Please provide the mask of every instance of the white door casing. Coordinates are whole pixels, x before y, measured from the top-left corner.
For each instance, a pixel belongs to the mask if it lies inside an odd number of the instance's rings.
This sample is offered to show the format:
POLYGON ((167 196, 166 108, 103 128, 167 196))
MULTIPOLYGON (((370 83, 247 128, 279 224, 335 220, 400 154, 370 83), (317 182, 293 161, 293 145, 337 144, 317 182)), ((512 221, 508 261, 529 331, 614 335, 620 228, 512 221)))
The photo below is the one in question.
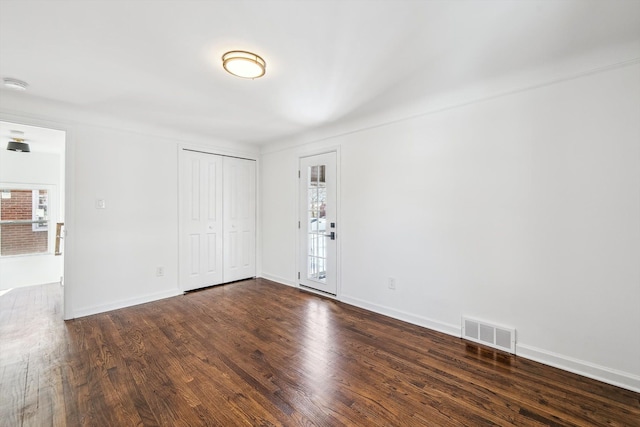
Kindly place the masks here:
POLYGON ((333 295, 337 295, 337 240, 339 236, 339 230, 337 214, 337 152, 332 152, 300 158, 299 179, 299 284, 306 287, 333 295))

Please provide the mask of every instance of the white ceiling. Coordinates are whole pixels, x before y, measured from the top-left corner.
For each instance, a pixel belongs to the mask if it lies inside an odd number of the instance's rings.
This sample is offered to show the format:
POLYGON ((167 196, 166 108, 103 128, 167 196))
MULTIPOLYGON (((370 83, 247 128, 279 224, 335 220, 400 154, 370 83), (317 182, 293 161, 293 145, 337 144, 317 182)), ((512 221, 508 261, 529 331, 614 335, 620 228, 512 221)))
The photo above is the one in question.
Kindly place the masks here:
POLYGON ((31 84, 25 95, 67 102, 83 109, 149 124, 232 141, 267 143, 336 123, 360 119, 484 79, 490 79, 615 46, 640 42, 640 1, 634 0, 448 0, 340 0, 178 1, 127 0, 57 1, 0 0, 0 76, 22 79, 31 84), (251 50, 267 60, 267 76, 256 80, 244 80, 228 75, 221 67, 221 54, 232 49, 251 50))

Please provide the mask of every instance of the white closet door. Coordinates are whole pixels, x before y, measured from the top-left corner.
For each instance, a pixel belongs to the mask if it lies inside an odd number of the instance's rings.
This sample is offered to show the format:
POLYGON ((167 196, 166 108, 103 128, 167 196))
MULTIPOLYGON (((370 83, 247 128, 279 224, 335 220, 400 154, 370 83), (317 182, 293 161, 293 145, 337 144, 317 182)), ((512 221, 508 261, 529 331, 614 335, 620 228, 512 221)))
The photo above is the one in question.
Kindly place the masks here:
POLYGON ((181 154, 180 203, 181 236, 180 265, 181 284, 184 291, 223 283, 223 219, 222 198, 223 160, 221 156, 206 154, 183 150, 181 154))
POLYGON ((224 264, 223 281, 228 282, 256 276, 255 238, 256 234, 256 174, 255 161, 226 157, 223 160, 224 181, 223 190, 224 197, 223 208, 224 214, 223 218, 224 228, 224 264))

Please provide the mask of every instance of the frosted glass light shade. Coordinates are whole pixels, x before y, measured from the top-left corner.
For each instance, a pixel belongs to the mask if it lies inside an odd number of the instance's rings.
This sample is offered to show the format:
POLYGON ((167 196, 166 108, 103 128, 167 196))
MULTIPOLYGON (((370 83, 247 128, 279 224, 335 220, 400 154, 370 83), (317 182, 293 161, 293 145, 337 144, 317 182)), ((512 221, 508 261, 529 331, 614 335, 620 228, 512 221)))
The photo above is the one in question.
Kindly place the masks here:
POLYGON ((27 89, 28 85, 27 83, 21 80, 16 79, 12 78, 4 78, 3 81, 5 87, 15 90, 23 91, 27 89))
POLYGON ((253 79, 261 77, 265 74, 266 68, 266 62, 259 56, 250 52, 244 51, 232 51, 225 53, 222 57, 224 69, 231 74, 242 78, 253 79))

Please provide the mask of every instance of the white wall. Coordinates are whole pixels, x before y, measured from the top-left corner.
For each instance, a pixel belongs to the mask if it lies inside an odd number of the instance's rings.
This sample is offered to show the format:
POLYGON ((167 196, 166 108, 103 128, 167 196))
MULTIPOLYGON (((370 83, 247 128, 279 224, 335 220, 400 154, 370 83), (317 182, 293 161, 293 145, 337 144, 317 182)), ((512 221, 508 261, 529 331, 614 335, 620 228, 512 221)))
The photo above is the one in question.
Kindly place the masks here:
POLYGON ((516 328, 520 355, 640 391, 640 103, 640 67, 637 63, 604 71, 341 136, 300 147, 264 152, 262 162, 263 276, 295 285, 297 159, 300 152, 332 146, 340 147, 341 159, 341 210, 338 225, 341 249, 341 300, 459 336, 462 314, 516 328), (396 291, 387 289, 387 277, 397 278, 396 291))
POLYGON ((72 283, 67 282, 67 289, 72 288, 73 292, 68 302, 74 309, 74 316, 102 311, 116 305, 123 305, 177 294, 178 245, 177 234, 177 145, 145 136, 114 130, 77 126, 74 133, 75 145, 75 224, 68 231, 74 235, 75 263, 72 283), (166 275, 157 278, 155 269, 160 266, 164 267, 166 275), (97 199, 105 200, 106 209, 96 209, 97 199))
MULTIPOLYGON (((54 194, 50 194, 50 216, 52 227, 49 231, 49 239, 53 240, 55 236, 55 223, 61 220, 59 197, 62 184, 60 155, 52 153, 31 152, 27 153, 19 153, 6 150, 4 146, 0 146, 0 183, 33 186, 34 189, 46 187, 54 194)), ((60 257, 56 257, 53 252, 35 255, 0 257, 0 290, 56 282, 60 281, 63 269, 60 257)))
POLYGON ((67 130, 66 177, 66 220, 67 234, 65 242, 65 318, 73 318, 180 294, 178 283, 178 149, 181 144, 205 147, 210 151, 246 157, 258 157, 256 146, 214 140, 186 133, 178 135, 160 127, 146 126, 95 115, 74 107, 5 91, 0 101, 0 120, 67 130), (105 199, 107 209, 96 209, 96 199, 105 199), (155 269, 160 266, 164 267, 164 276, 157 278, 155 269))

